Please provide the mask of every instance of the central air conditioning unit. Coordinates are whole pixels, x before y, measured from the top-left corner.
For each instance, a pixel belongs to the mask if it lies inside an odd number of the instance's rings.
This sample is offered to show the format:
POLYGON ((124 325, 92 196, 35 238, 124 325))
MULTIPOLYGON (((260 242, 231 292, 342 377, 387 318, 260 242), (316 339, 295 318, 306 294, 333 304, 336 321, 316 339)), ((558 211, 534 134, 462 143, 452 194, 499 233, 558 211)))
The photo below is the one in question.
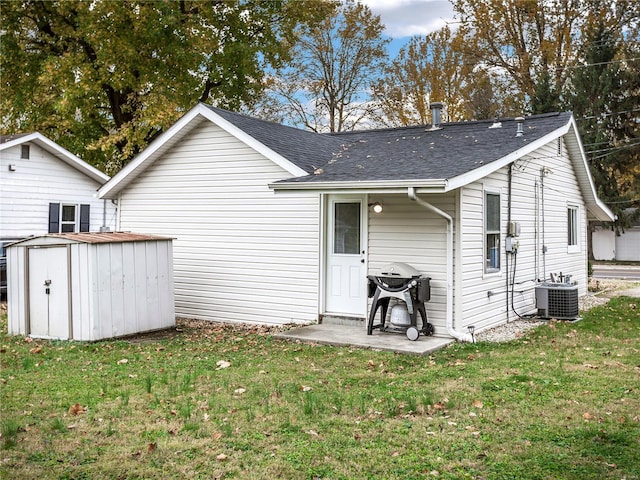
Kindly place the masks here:
POLYGON ((542 318, 552 318, 566 320, 573 320, 577 319, 579 315, 578 286, 565 283, 543 283, 536 286, 535 290, 536 304, 538 311, 538 316, 542 318))

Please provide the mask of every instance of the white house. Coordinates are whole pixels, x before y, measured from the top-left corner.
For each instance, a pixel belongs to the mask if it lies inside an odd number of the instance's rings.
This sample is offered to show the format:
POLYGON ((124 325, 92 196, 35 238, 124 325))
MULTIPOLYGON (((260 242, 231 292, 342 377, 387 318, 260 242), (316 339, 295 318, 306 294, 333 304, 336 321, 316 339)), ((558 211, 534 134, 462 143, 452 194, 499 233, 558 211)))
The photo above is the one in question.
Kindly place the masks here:
POLYGON ((613 220, 612 214, 596 196, 574 120, 570 113, 534 116, 519 120, 466 122, 335 134, 311 133, 198 104, 100 189, 100 197, 118 200, 118 228, 173 237, 176 314, 200 319, 273 324, 320 322, 330 315, 364 320, 368 314, 367 274, 376 274, 388 262, 406 262, 431 279, 431 298, 426 309, 436 335, 468 340, 467 326, 473 325, 478 331, 536 311, 534 290, 538 282, 560 272, 571 275, 581 293, 587 293, 587 259, 586 228, 588 219, 613 220), (378 214, 371 207, 378 202, 384 208, 378 214))
MULTIPOLYGON (((593 256, 595 260, 603 260, 608 261, 612 260, 623 261, 640 261, 640 219, 637 219, 630 227, 626 228, 624 232, 617 234, 610 224, 608 225, 597 222, 593 225, 592 244, 593 256)), ((632 208, 626 212, 630 214, 636 211, 632 208)))
POLYGON ((98 198, 97 191, 109 177, 38 132, 27 134, 0 136, 0 242, 50 233, 96 231, 104 227, 114 229, 116 208, 113 203, 98 198))

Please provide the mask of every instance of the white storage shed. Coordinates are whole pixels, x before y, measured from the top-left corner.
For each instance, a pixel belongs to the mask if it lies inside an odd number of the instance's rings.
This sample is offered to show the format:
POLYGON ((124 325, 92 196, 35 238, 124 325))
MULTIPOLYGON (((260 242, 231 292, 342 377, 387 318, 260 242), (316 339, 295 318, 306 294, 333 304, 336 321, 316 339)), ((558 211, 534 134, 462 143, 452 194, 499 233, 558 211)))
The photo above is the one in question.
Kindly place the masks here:
POLYGON ((7 248, 8 286, 8 333, 42 338, 92 341, 173 327, 175 322, 172 239, 153 235, 118 232, 95 233, 66 233, 37 236, 14 243, 7 248))

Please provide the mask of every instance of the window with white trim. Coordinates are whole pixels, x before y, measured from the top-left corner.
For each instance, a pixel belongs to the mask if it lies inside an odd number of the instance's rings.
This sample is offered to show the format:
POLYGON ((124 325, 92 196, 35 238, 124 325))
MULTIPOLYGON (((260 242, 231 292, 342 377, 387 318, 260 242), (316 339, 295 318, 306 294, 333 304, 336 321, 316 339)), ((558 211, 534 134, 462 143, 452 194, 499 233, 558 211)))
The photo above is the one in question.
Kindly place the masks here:
POLYGON ((77 221, 76 216, 76 205, 64 204, 61 206, 60 229, 61 233, 76 232, 76 225, 77 221))
POLYGON ((485 273, 491 273, 500 271, 500 193, 485 192, 484 201, 484 220, 485 242, 485 273))
POLYGON ((579 220, 579 207, 569 205, 567 208, 567 236, 568 252, 576 252, 580 251, 579 220))
POLYGON ((79 205, 75 204, 59 203, 49 203, 49 220, 48 233, 55 233, 89 232, 90 228, 90 205, 86 204, 79 205))

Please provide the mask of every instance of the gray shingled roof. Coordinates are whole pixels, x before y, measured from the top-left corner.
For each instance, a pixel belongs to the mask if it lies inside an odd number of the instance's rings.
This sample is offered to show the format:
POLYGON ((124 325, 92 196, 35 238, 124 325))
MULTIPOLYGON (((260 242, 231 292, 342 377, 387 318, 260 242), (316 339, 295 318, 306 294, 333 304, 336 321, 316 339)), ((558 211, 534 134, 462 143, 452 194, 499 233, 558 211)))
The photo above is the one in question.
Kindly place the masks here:
POLYGON ((493 128, 493 120, 449 123, 442 124, 440 129, 433 130, 428 126, 420 126, 325 134, 315 133, 261 120, 216 108, 208 107, 225 119, 310 174, 286 180, 282 182, 308 183, 321 182, 348 182, 406 180, 441 180, 453 178, 489 164, 506 156, 556 130, 566 126, 571 117, 571 113, 552 113, 526 117, 523 136, 516 136, 517 125, 514 119, 501 119, 499 128, 493 128))
POLYGON ((332 151, 339 151, 342 140, 325 135, 258 119, 207 105, 210 109, 266 146, 305 171, 310 173, 326 164, 331 157, 332 151))

